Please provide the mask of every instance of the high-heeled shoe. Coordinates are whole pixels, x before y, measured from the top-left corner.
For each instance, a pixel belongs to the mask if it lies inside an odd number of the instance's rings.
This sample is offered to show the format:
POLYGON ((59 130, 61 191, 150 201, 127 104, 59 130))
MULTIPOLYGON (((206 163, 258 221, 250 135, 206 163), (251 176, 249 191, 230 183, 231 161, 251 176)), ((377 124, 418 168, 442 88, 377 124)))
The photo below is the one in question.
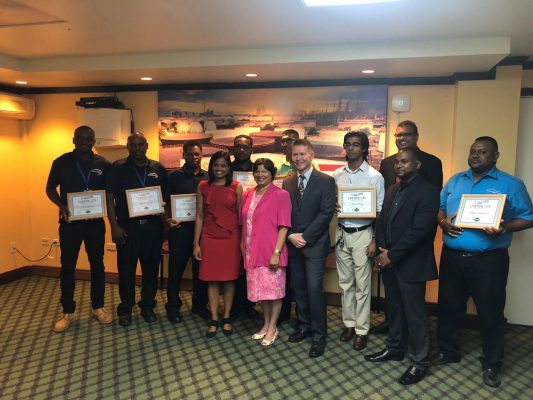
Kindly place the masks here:
POLYGON ((255 333, 250 337, 254 340, 261 340, 266 336, 266 332, 262 333, 256 332, 258 333, 255 333))
POLYGON ((273 336, 272 340, 263 339, 261 343, 262 346, 264 347, 268 347, 272 345, 274 345, 273 344, 277 338, 279 333, 277 329, 276 330, 274 337, 273 336))
POLYGON ((232 324, 232 319, 230 318, 223 318, 221 322, 223 334, 228 337, 232 335, 233 333, 233 327, 229 329, 224 329, 224 325, 230 324, 231 326, 232 324))
POLYGON ((211 320, 208 325, 208 329, 209 327, 213 327, 217 328, 213 332, 209 331, 209 330, 205 332, 205 336, 207 339, 211 339, 215 337, 219 325, 219 321, 215 320, 211 320))

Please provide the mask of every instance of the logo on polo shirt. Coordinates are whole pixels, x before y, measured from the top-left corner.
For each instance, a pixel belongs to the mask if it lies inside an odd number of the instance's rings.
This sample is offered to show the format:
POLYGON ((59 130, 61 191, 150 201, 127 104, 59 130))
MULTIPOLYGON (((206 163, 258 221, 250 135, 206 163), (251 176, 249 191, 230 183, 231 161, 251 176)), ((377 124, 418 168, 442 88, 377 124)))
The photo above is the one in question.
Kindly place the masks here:
POLYGON ((157 173, 156 172, 152 172, 147 174, 148 177, 152 177, 156 179, 160 178, 159 177, 157 173))
POLYGON ((101 169, 100 169, 94 168, 96 169, 92 169, 90 172, 91 174, 102 175, 103 173, 101 169))
POLYGON ((501 194, 501 191, 500 191, 496 189, 486 189, 487 194, 488 193, 497 194, 501 194))

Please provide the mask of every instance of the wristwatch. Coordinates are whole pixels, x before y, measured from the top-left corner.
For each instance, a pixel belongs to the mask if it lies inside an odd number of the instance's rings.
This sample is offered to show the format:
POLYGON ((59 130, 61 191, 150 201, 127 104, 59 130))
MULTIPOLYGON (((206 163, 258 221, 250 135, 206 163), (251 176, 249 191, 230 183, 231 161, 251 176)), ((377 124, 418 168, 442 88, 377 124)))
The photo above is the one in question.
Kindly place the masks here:
POLYGON ((280 250, 276 249, 274 250, 274 254, 275 254, 279 256, 281 252, 280 250))

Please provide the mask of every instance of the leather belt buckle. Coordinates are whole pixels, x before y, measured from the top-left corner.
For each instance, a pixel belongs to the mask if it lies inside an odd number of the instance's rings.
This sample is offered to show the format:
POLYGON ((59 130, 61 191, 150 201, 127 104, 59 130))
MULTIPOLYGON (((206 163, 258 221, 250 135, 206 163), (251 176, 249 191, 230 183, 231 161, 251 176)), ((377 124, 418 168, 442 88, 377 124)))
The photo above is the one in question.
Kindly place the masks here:
POLYGON ((145 224, 149 222, 149 220, 147 219, 140 219, 139 218, 138 223, 142 225, 143 224, 145 224))

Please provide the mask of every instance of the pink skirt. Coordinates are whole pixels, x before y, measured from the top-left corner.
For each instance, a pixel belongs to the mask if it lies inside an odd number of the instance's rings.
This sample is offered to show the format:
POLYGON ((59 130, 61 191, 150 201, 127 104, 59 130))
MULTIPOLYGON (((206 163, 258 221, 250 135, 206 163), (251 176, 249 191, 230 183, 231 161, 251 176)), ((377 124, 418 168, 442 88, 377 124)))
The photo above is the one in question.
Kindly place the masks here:
POLYGON ((273 300, 282 299, 285 295, 286 273, 286 267, 279 267, 276 271, 272 271, 269 267, 262 266, 260 267, 250 267, 246 269, 247 285, 247 296, 250 301, 255 302, 262 300, 273 300))

